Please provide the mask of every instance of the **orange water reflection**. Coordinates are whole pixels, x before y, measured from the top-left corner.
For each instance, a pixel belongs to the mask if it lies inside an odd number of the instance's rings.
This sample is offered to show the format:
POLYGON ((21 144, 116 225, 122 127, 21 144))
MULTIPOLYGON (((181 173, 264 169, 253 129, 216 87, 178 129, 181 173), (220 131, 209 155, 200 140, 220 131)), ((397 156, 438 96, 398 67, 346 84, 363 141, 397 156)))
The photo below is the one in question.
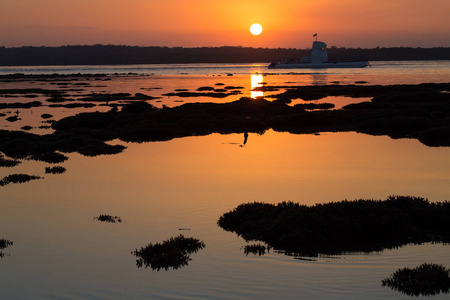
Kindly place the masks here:
MULTIPOLYGON (((289 200, 306 204, 363 198, 383 199, 392 194, 422 196, 434 201, 449 200, 450 168, 449 148, 429 148, 414 140, 394 140, 384 136, 375 137, 356 133, 328 133, 320 135, 294 135, 270 130, 262 135, 250 133, 245 147, 238 147, 242 142, 243 134, 213 135, 175 139, 170 141, 138 144, 127 144, 128 148, 121 154, 93 157, 69 154, 70 159, 63 164, 68 171, 61 175, 43 175, 44 163, 27 161, 13 170, 0 167, 0 178, 12 172, 46 176, 45 179, 3 187, 0 191, 1 206, 0 219, 6 225, 2 229, 2 238, 9 238, 20 246, 11 249, 4 280, 14 285, 14 278, 30 277, 39 289, 50 282, 57 282, 61 291, 73 289, 73 281, 83 288, 94 283, 103 290, 113 290, 117 286, 138 284, 146 287, 145 292, 151 299, 155 289, 172 290, 175 283, 180 291, 187 293, 193 286, 201 290, 197 284, 206 282, 231 288, 243 281, 246 285, 254 278, 266 285, 285 286, 279 291, 290 291, 299 285, 296 295, 312 286, 319 291, 322 285, 338 282, 364 293, 371 283, 379 281, 380 267, 388 275, 392 268, 392 259, 397 259, 401 267, 403 257, 411 257, 410 251, 398 258, 398 252, 394 252, 384 260, 381 256, 374 259, 374 269, 368 268, 371 258, 364 257, 364 267, 354 263, 350 269, 302 262, 273 253, 269 256, 273 263, 256 262, 244 255, 240 249, 245 242, 240 238, 219 228, 216 223, 220 215, 243 203, 255 201, 273 203, 289 200), (189 228, 185 235, 201 239, 207 244, 205 251, 196 255, 189 267, 180 273, 136 272, 135 261, 129 253, 137 247, 179 235, 179 228, 189 228), (105 224, 93 221, 93 217, 103 213, 120 216, 124 221, 120 224, 105 224), (268 279, 266 273, 288 274, 280 278, 268 279), (162 283, 161 275, 171 279, 170 283, 162 283), (20 264, 20 260, 33 261, 25 267, 20 264), (314 282, 304 283, 308 277, 315 277, 314 282), (336 269, 340 270, 330 278, 329 273, 336 269), (106 273, 107 281, 98 280, 106 273)), ((439 256, 434 249, 421 248, 426 257, 443 264, 449 264, 448 250, 439 256)))
POLYGON ((265 94, 261 91, 253 91, 254 88, 264 86, 262 85, 263 79, 263 75, 259 74, 255 74, 251 75, 251 98, 263 97, 264 95, 265 94))

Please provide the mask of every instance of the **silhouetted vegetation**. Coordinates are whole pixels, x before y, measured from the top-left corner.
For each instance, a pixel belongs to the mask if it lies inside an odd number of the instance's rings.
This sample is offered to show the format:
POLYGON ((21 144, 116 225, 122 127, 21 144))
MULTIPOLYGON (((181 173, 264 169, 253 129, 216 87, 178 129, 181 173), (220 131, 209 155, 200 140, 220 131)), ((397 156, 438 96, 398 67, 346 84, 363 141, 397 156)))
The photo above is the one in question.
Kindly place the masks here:
POLYGON ((55 166, 53 167, 45 167, 45 173, 48 174, 61 174, 65 172, 66 170, 67 169, 61 166, 55 166))
POLYGON ((21 129, 27 131, 31 130, 33 127, 29 125, 24 125, 26 126, 22 126, 21 129))
POLYGON ((13 175, 9 175, 0 180, 0 186, 4 186, 9 184, 12 183, 24 183, 32 180, 39 179, 42 177, 24 174, 11 174, 13 175))
POLYGON ((114 223, 118 222, 121 223, 122 221, 122 219, 121 218, 117 216, 113 216, 105 214, 102 214, 97 217, 94 217, 94 219, 102 222, 114 223))
POLYGON ((0 239, 0 250, 2 250, 8 247, 13 245, 13 242, 9 240, 5 239, 0 239))
POLYGON ((170 238, 162 243, 151 244, 151 243, 139 250, 137 249, 131 253, 137 257, 136 263, 137 267, 150 267, 154 270, 166 269, 166 271, 170 268, 177 269, 187 265, 190 260, 190 254, 195 253, 204 248, 205 246, 204 242, 194 238, 186 238, 182 235, 170 238))
POLYGON ((287 254, 295 254, 307 256, 315 256, 319 254, 337 254, 350 251, 359 252, 367 252, 380 251, 387 248, 394 248, 410 243, 443 242, 450 242, 450 228, 447 224, 450 220, 450 202, 432 203, 425 199, 417 197, 401 196, 392 196, 384 200, 360 200, 335 202, 310 206, 301 205, 291 202, 283 202, 277 205, 258 203, 250 203, 240 205, 232 211, 222 215, 218 221, 218 225, 226 230, 235 232, 246 240, 262 240, 275 249, 283 251, 287 254))
POLYGON ((18 102, 12 103, 0 103, 0 109, 8 109, 27 108, 38 107, 42 105, 42 103, 38 101, 32 101, 34 102, 20 103, 16 103, 18 102))
POLYGON ((213 92, 172 92, 164 94, 162 95, 167 96, 190 97, 204 97, 219 98, 223 98, 227 97, 231 95, 236 95, 240 93, 239 91, 226 92, 227 90, 222 91, 213 89, 213 92))
MULTIPOLYGON (((0 250, 3 250, 8 247, 13 245, 13 242, 9 240, 5 239, 0 239, 0 250)), ((2 251, 0 251, 0 258, 5 257, 3 256, 9 255, 7 254, 2 251)))
POLYGON ((255 255, 259 255, 260 256, 265 254, 267 249, 268 252, 269 250, 269 248, 265 248, 267 247, 261 244, 251 244, 253 245, 248 245, 244 246, 244 253, 247 255, 251 253, 255 255))
POLYGON ((7 118, 6 117, 6 121, 11 122, 15 122, 21 119, 17 116, 19 115, 14 115, 16 116, 11 116, 7 118))
POLYGON ((97 106, 96 104, 92 103, 71 103, 67 104, 51 104, 48 106, 53 108, 57 107, 72 108, 91 108, 97 106))
POLYGON ((1 154, 0 155, 0 167, 14 167, 21 163, 19 160, 8 159, 6 158, 1 154))
MULTIPOLYGON (((226 46, 222 47, 209 47, 189 48, 175 47, 171 48, 165 47, 147 47, 104 45, 95 45, 91 46, 34 47, 22 47, 12 48, 0 47, 0 65, 9 66, 32 65, 82 65, 123 64, 186 63, 252 63, 277 61, 281 58, 298 58, 309 55, 310 49, 300 49, 233 47, 226 46)), ((450 60, 450 53, 449 48, 442 47, 434 48, 408 48, 404 47, 364 49, 358 48, 344 48, 330 47, 328 51, 330 60, 334 60, 349 57, 364 57, 371 61, 380 60, 450 60)))
POLYGON ((442 293, 447 294, 450 289, 450 270, 441 265, 425 263, 413 269, 407 268, 399 269, 391 275, 391 277, 382 280, 382 286, 387 286, 394 290, 396 290, 410 296, 433 296, 442 293))
POLYGON ((46 114, 42 114, 41 117, 41 118, 46 119, 52 118, 53 116, 53 115, 45 113, 46 114))
POLYGON ((69 158, 68 157, 60 153, 56 152, 48 152, 44 153, 34 154, 29 158, 33 160, 41 161, 49 163, 60 163, 65 161, 69 158))

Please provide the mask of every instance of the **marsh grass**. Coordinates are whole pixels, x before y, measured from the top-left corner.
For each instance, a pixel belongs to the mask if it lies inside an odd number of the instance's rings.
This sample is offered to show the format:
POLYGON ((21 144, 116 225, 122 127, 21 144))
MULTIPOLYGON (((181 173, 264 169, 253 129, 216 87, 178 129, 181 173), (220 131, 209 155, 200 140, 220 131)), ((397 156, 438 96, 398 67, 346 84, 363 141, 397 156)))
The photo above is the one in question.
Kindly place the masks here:
POLYGON ((101 222, 115 223, 117 222, 121 223, 122 221, 122 219, 121 218, 117 216, 113 216, 105 214, 102 214, 97 217, 94 217, 94 220, 97 220, 101 222))
POLYGON ((48 153, 35 154, 30 157, 30 159, 34 160, 41 161, 49 163, 61 163, 67 160, 69 158, 63 154, 56 152, 46 152, 48 153))
POLYGON ((42 177, 24 174, 11 174, 13 175, 9 175, 0 180, 0 186, 5 186, 11 183, 23 183, 28 182, 32 180, 39 179, 43 178, 42 177))
POLYGON ((11 122, 15 122, 19 120, 20 120, 19 116, 17 115, 13 116, 11 116, 5 119, 7 121, 13 123, 11 122))
POLYGON ((45 173, 48 174, 61 174, 65 172, 66 170, 67 169, 61 166, 55 166, 53 167, 45 167, 45 173))
POLYGON ((8 159, 6 158, 0 153, 0 167, 14 167, 21 163, 19 160, 8 159))
POLYGON ((184 266, 186 266, 191 259, 189 254, 195 253, 204 248, 205 246, 204 242, 194 238, 186 238, 182 235, 170 238, 162 243, 149 244, 141 249, 136 249, 131 253, 137 257, 136 264, 138 268, 145 267, 145 268, 149 267, 158 271, 162 269, 169 270, 170 268, 174 269, 178 269, 184 266))
POLYGON ((41 118, 46 119, 52 118, 53 116, 53 115, 46 113, 45 113, 41 115, 41 118))
POLYGON ((266 247, 266 246, 259 243, 257 244, 247 245, 243 247, 244 252, 246 255, 250 254, 257 255, 261 256, 265 254, 267 249, 267 253, 268 251, 269 253, 270 247, 266 247))
POLYGON ((9 255, 10 254, 5 253, 2 251, 1 250, 2 250, 8 247, 13 245, 13 242, 9 240, 5 239, 0 239, 0 253, 0 258, 2 258, 9 255))
POLYGON ((2 250, 8 247, 13 245, 13 242, 9 240, 5 239, 0 239, 0 250, 2 250))
POLYGON ((399 247, 410 243, 443 242, 450 242, 450 202, 432 203, 423 198, 406 196, 392 196, 384 200, 360 200, 335 202, 310 206, 301 205, 291 202, 283 202, 276 205, 260 203, 251 203, 239 205, 234 210, 224 214, 218 219, 218 225, 224 229, 238 234, 248 241, 253 240, 263 241, 276 250, 280 250, 289 255, 308 256, 316 256, 320 254, 340 254, 346 252, 370 252, 399 247))
POLYGON ((26 126, 22 126, 21 129, 27 131, 31 130, 32 128, 33 130, 33 127, 29 125, 24 125, 26 126))
POLYGON ((442 293, 446 294, 449 293, 450 287, 450 270, 441 265, 426 263, 412 269, 408 268, 399 269, 388 278, 382 280, 382 286, 387 286, 394 290, 396 290, 410 296, 433 296, 442 293))

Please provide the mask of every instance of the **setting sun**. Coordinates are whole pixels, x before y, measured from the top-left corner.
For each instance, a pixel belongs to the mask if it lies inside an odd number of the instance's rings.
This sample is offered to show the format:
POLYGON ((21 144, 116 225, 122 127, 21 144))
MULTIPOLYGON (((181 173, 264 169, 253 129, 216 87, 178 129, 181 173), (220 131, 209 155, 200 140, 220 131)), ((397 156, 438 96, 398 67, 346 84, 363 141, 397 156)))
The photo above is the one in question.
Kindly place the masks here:
POLYGON ((253 24, 252 24, 250 28, 250 32, 254 35, 260 35, 262 33, 263 29, 261 25, 257 23, 253 24))

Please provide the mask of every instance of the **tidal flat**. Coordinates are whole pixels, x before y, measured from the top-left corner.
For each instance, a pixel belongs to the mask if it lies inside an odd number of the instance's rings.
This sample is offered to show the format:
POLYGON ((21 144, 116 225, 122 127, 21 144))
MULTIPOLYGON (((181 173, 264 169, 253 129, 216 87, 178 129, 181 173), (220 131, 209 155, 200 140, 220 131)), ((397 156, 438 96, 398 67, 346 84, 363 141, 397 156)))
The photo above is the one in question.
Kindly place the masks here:
POLYGON ((0 187, 2 206, 1 218, 5 225, 1 236, 15 241, 0 262, 8 272, 0 273, 6 295, 13 299, 25 299, 32 294, 51 299, 93 293, 112 299, 125 299, 124 284, 139 298, 180 298, 190 295, 206 298, 224 299, 228 298, 295 299, 300 294, 308 298, 340 299, 383 298, 402 299, 402 294, 381 286, 380 282, 398 269, 416 266, 431 260, 446 267, 450 265, 447 246, 437 239, 419 245, 407 244, 374 253, 348 252, 293 259, 261 242, 248 241, 216 225, 220 216, 244 203, 259 202, 274 205, 286 200, 310 206, 346 199, 384 199, 389 195, 411 195, 430 199, 430 204, 448 200, 449 160, 447 145, 434 146, 419 137, 426 131, 446 124, 446 98, 440 98, 449 88, 439 84, 421 85, 425 100, 406 114, 401 112, 408 101, 408 96, 397 102, 393 99, 415 89, 416 84, 380 84, 370 79, 361 87, 354 79, 324 84, 322 92, 299 82, 302 75, 269 75, 259 78, 268 91, 250 86, 250 76, 178 76, 171 79, 140 76, 108 76, 96 78, 84 75, 72 80, 65 78, 35 78, 7 83, 6 89, 39 88, 58 92, 59 97, 46 92, 8 94, 0 99, 6 103, 41 102, 39 106, 1 109, 1 158, 0 179, 13 174, 27 174, 44 178, 0 187), (162 244, 185 228, 207 247, 191 256, 190 264, 154 273, 151 268, 136 268, 138 257, 129 254, 137 246, 162 244), (207 93, 222 93, 221 89, 197 91, 200 87, 213 87, 219 84, 224 87, 243 87, 238 94, 221 98, 209 97, 207 93), (119 224, 106 224, 92 220, 93 216, 111 216, 104 212, 113 212, 127 219, 119 224), (190 98, 163 95, 178 89, 205 94, 190 98), (361 102, 372 102, 380 92, 382 105, 366 109, 361 102), (356 98, 349 96, 353 87, 367 89, 356 98), (370 119, 385 125, 358 127, 370 119), (140 92, 155 99, 130 99, 140 92), (25 290, 18 288, 22 277, 30 283, 25 290), (53 106, 58 102, 63 105, 81 103, 86 107, 53 106), (407 120, 396 127, 393 123, 398 116, 407 120), (413 116, 427 121, 416 127, 413 116), (10 123, 4 119, 16 115, 20 120, 10 123), (345 105, 361 105, 354 111, 345 105), (378 132, 364 134, 365 127, 378 132), (43 114, 52 115, 49 119, 42 119, 43 114), (415 125, 409 131, 407 121, 415 125), (25 124, 33 128, 21 130, 25 124))

